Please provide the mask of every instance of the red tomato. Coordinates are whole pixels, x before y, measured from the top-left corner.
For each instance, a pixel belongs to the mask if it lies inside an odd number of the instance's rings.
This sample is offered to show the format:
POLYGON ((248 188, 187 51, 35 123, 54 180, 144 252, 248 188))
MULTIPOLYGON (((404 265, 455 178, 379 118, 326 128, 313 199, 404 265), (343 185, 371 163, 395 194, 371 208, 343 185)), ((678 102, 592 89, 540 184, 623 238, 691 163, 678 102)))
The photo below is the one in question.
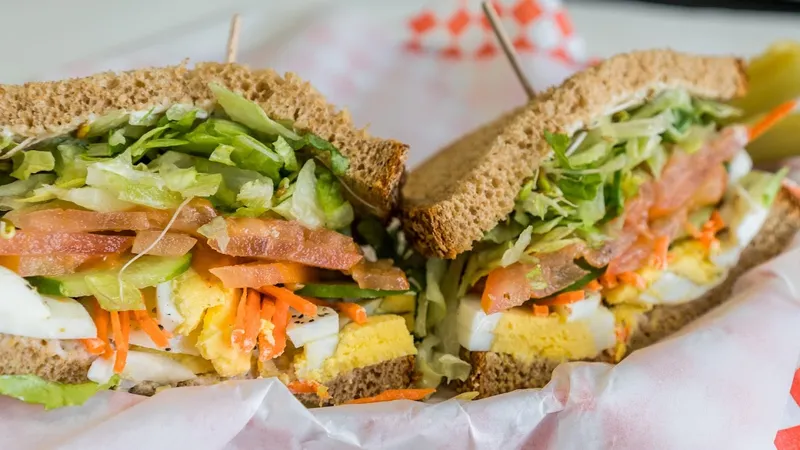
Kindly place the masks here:
POLYGON ((392 260, 382 260, 375 262, 370 262, 362 259, 353 269, 352 277, 357 282, 359 287, 365 289, 390 290, 409 290, 409 284, 405 274, 401 269, 394 266, 392 260))
POLYGON ((208 243, 215 251, 233 256, 249 257, 279 261, 291 261, 311 266, 335 270, 349 270, 363 258, 359 248, 351 238, 331 230, 323 229, 307 229, 297 222, 274 219, 227 218, 227 234, 229 239, 223 250, 217 238, 209 238, 208 243))
MULTIPOLYGON (((150 255, 167 256, 182 256, 188 253, 197 243, 197 239, 187 235, 178 233, 170 233, 168 232, 155 246, 146 253, 150 255)), ((159 236, 162 233, 158 231, 139 231, 136 236, 133 243, 132 253, 136 254, 143 253, 159 236)))
POLYGON ((142 212, 100 212, 69 209, 46 209, 35 211, 25 212, 24 210, 10 213, 7 218, 12 221, 15 226, 26 231, 69 233, 123 230, 148 230, 149 224, 146 213, 142 212))
POLYGON ((133 242, 133 237, 100 235, 85 233, 46 233, 18 231, 11 239, 0 239, 0 255, 41 255, 64 254, 86 254, 95 255, 109 253, 120 253, 130 248, 133 242))
POLYGON ((292 283, 307 283, 313 281, 317 278, 317 269, 295 263, 250 263, 237 265, 219 267, 208 269, 211 273, 221 280, 225 288, 259 288, 263 286, 292 283))

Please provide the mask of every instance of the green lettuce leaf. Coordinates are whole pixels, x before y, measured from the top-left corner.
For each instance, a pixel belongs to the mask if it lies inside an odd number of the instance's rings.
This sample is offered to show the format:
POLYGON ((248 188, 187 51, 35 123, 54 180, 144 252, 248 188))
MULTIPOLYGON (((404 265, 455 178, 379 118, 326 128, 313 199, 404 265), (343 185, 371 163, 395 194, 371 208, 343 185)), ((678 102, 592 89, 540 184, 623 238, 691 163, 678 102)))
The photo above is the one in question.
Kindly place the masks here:
POLYGON ((269 181, 252 180, 244 184, 237 195, 236 201, 245 206, 237 210, 236 214, 240 216, 254 217, 258 217, 266 213, 272 206, 272 201, 274 190, 273 183, 269 181))
POLYGON ((146 308, 143 295, 136 287, 124 280, 120 280, 117 276, 105 274, 92 274, 84 277, 89 290, 96 299, 102 308, 107 311, 124 311, 141 310, 146 308), (122 291, 120 291, 120 281, 122 286, 122 291))
POLYGON ((95 120, 89 124, 89 130, 86 137, 89 138, 97 137, 105 135, 112 130, 122 126, 127 123, 129 119, 129 115, 123 111, 118 110, 109 113, 95 120))
POLYGON ((17 180, 7 184, 0 185, 0 197, 22 197, 40 186, 53 183, 56 179, 56 175, 47 173, 49 174, 34 174, 24 180, 17 180))
POLYGON ((570 144, 570 137, 564 134, 555 133, 555 134, 545 130, 544 133, 545 139, 549 146, 552 148, 561 167, 567 169, 572 168, 570 161, 566 154, 566 152, 570 144))
POLYGON ((291 130, 285 127, 279 123, 269 118, 262 108, 257 104, 246 99, 242 96, 229 90, 217 83, 211 83, 209 86, 219 104, 225 112, 231 119, 248 127, 256 131, 270 135, 282 136, 288 139, 297 140, 301 138, 291 130))
POLYGON ((225 144, 219 144, 209 157, 209 161, 216 162, 230 166, 236 166, 236 164, 232 161, 231 157, 232 153, 236 150, 235 147, 225 144))
POLYGON ((234 137, 231 143, 235 148, 231 155, 231 159, 239 167, 251 169, 263 174, 277 182, 281 180, 280 171, 283 165, 283 161, 280 156, 258 140, 250 136, 242 134, 234 137))
POLYGON ((41 172, 46 172, 54 170, 55 166, 55 160, 54 155, 48 151, 28 150, 15 154, 12 158, 14 165, 14 169, 11 176, 20 180, 26 180, 33 174, 41 172))
POLYGON ((318 177, 316 187, 317 199, 325 215, 325 226, 330 229, 338 230, 350 225, 354 219, 354 211, 351 205, 343 196, 341 185, 331 172, 321 166, 317 169, 318 177))
POLYGON ((315 174, 316 166, 313 159, 309 159, 303 166, 298 175, 294 185, 294 190, 290 198, 284 201, 277 206, 273 210, 287 219, 292 220, 296 220, 311 228, 318 228, 324 226, 326 219, 325 213, 317 198, 317 179, 315 174))
POLYGON ((47 410, 68 406, 77 406, 82 404, 101 390, 106 390, 116 386, 119 382, 119 377, 115 375, 107 383, 102 385, 91 382, 76 384, 66 384, 47 381, 35 375, 0 375, 0 394, 15 398, 28 403, 42 404, 47 410))
POLYGON ((751 171, 740 179, 739 183, 746 192, 755 200, 761 203, 765 208, 770 208, 780 189, 783 180, 788 173, 788 167, 784 167, 778 173, 771 173, 755 170, 751 171))
POLYGON ((295 149, 280 135, 273 144, 275 150, 283 160, 283 163, 286 170, 294 172, 298 170, 299 168, 298 162, 295 153, 295 149))
POLYGON ((341 154, 339 150, 329 142, 314 134, 310 133, 304 136, 303 141, 304 146, 310 148, 313 154, 318 158, 325 162, 334 174, 338 176, 344 175, 347 171, 349 167, 349 162, 348 158, 341 154))
POLYGON ((503 268, 509 266, 519 261, 524 253, 532 238, 533 226, 528 226, 519 236, 516 242, 507 250, 503 254, 500 264, 503 268))

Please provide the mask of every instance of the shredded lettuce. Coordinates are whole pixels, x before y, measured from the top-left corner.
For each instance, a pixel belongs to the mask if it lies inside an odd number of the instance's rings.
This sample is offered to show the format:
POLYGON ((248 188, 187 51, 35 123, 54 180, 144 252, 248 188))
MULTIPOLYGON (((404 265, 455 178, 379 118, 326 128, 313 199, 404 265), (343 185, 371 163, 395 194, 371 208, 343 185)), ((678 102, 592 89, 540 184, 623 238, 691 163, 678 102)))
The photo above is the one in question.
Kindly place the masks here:
POLYGON ((231 157, 232 153, 236 150, 233 146, 225 144, 219 144, 209 157, 209 161, 216 162, 230 166, 236 166, 236 164, 232 161, 231 157))
POLYGON ((41 172, 53 171, 55 167, 55 159, 53 154, 48 151, 28 150, 16 154, 12 157, 14 168, 10 175, 20 180, 26 180, 33 174, 41 172))
POLYGON ((119 378, 116 374, 106 383, 101 385, 93 382, 89 382, 78 384, 69 384, 47 381, 35 375, 0 375, 0 394, 15 398, 28 403, 41 404, 47 410, 68 406, 76 406, 81 405, 98 392, 115 387, 119 382, 119 378))
POLYGON ((557 159, 562 166, 567 169, 571 168, 570 159, 565 155, 570 143, 570 139, 567 135, 556 133, 552 133, 546 130, 544 132, 545 140, 554 152, 557 159))
POLYGON ((280 135, 273 144, 275 150, 282 159, 285 169, 289 171, 297 171, 299 167, 294 148, 280 135))
POLYGON ((215 96, 217 101, 231 119, 244 125, 254 130, 270 135, 275 135, 282 136, 288 139, 299 140, 301 137, 279 123, 269 118, 262 108, 258 105, 216 83, 211 83, 209 86, 215 96))
POLYGON ((788 172, 788 168, 784 167, 778 173, 770 173, 754 170, 743 176, 738 182, 746 192, 755 200, 760 202, 764 207, 769 208, 780 190, 781 184, 788 172))
POLYGON ((272 201, 274 188, 272 183, 268 181, 253 180, 244 184, 237 195, 236 200, 244 206, 238 209, 236 214, 242 216, 257 217, 266 213, 272 206, 272 201))
POLYGON ((454 380, 466 380, 471 370, 471 365, 452 354, 438 352, 433 349, 441 344, 441 339, 437 336, 433 335, 429 335, 422 340, 418 347, 418 351, 416 369, 421 376, 417 383, 420 388, 435 388, 440 384, 443 377, 449 381, 454 380))
POLYGON ((325 227, 332 229, 341 229, 349 225, 354 220, 354 211, 350 203, 346 201, 342 193, 342 189, 340 184, 330 171, 322 167, 317 168, 318 178, 316 186, 317 200, 321 207, 325 215, 325 227))
POLYGON ((125 311, 142 310, 146 308, 144 298, 142 294, 135 286, 124 280, 120 280, 117 276, 97 273, 85 276, 85 280, 89 290, 96 299, 101 307, 107 311, 125 311), (123 286, 120 290, 120 282, 123 286))
POLYGON ((86 136, 88 138, 102 136, 115 129, 127 123, 129 119, 129 115, 123 111, 118 110, 109 113, 93 121, 89 125, 89 130, 86 136))
POLYGON ((325 213, 317 198, 317 181, 315 173, 316 166, 313 160, 308 160, 300 171, 297 178, 294 191, 291 197, 273 209, 274 211, 286 218, 292 220, 296 220, 311 228, 317 228, 322 227, 325 223, 325 213))
POLYGON ((208 239, 216 241, 217 244, 222 252, 224 252, 230 240, 227 228, 227 223, 224 217, 220 216, 217 216, 209 223, 198 228, 197 232, 208 239))
POLYGON ((502 256, 500 266, 506 267, 519 261, 530 243, 532 238, 533 226, 528 226, 519 236, 517 240, 512 247, 505 251, 502 256))

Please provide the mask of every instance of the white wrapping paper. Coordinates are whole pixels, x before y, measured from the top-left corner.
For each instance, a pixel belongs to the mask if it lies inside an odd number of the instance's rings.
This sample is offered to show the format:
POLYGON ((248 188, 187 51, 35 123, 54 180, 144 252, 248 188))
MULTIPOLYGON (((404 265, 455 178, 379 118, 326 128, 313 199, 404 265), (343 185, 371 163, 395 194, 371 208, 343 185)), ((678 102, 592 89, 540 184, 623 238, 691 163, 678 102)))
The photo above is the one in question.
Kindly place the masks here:
MULTIPOLYGON (((753 271, 738 283, 735 298, 676 336, 633 354, 619 365, 572 363, 560 366, 545 389, 516 392, 470 403, 450 400, 434 404, 399 402, 308 410, 301 406, 282 384, 274 380, 233 382, 211 387, 171 389, 148 399, 121 392, 103 392, 84 405, 50 412, 7 398, 0 398, 0 449, 246 449, 261 448, 388 449, 427 448, 632 449, 773 449, 776 430, 800 424, 800 407, 786 399, 800 352, 800 248, 753 271)), ((295 71, 313 83, 332 103, 348 107, 358 125, 370 124, 373 134, 402 140, 412 145, 409 166, 415 166, 438 148, 468 130, 525 101, 524 95, 505 60, 499 55, 477 58, 475 54, 486 41, 485 29, 478 26, 478 1, 442 0, 423 10, 396 8, 379 13, 342 9, 312 19, 279 42, 262 42, 244 32, 240 60, 253 66, 295 71), (457 37, 446 31, 447 21, 461 7, 469 13, 469 25, 457 37), (423 11, 434 14, 436 25, 421 36, 409 31, 409 18, 418 19, 423 11), (461 48, 460 57, 446 56, 454 44, 461 48)), ((526 37, 534 49, 520 50, 523 66, 536 89, 557 83, 580 65, 585 57, 580 40, 567 30, 561 1, 506 0, 497 2, 513 38, 526 37), (539 13, 524 26, 514 22, 513 9, 532 2, 539 13)), ((198 24, 196 32, 166 38, 154 45, 131 45, 131 51, 72 64, 41 78, 85 75, 103 70, 179 63, 187 55, 195 61, 221 59, 227 32, 227 17, 215 23, 198 24)), ((258 27, 267 11, 250 11, 243 15, 243 28, 258 27)))

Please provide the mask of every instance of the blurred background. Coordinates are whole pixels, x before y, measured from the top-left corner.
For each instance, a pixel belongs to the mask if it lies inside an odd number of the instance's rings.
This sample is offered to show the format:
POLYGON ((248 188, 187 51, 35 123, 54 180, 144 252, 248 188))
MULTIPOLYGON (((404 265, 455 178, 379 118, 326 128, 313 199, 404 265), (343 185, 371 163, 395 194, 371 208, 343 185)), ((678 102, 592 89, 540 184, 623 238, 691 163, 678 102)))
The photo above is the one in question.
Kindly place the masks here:
MULTIPOLYGON (((435 1, 413 0, 231 0, 223 2, 212 0, 140 0, 134 1, 62 0, 30 0, 26 1, 5 1, 0 8, 4 20, 0 32, 0 48, 7 61, 0 68, 0 83, 17 83, 58 73, 60 68, 93 58, 104 59, 161 40, 173 41, 195 30, 212 27, 235 11, 258 15, 260 19, 257 31, 252 23, 246 24, 244 45, 289 34, 312 15, 341 8, 356 6, 377 16, 406 11, 410 14, 428 4, 447 4, 448 0, 435 1)), ((664 47, 707 53, 733 53, 751 56, 761 52, 769 43, 786 38, 800 39, 800 4, 796 1, 766 0, 649 1, 565 0, 575 27, 585 40, 588 55, 600 57, 635 48, 664 47), (708 5, 750 9, 701 8, 670 5, 708 5)))

